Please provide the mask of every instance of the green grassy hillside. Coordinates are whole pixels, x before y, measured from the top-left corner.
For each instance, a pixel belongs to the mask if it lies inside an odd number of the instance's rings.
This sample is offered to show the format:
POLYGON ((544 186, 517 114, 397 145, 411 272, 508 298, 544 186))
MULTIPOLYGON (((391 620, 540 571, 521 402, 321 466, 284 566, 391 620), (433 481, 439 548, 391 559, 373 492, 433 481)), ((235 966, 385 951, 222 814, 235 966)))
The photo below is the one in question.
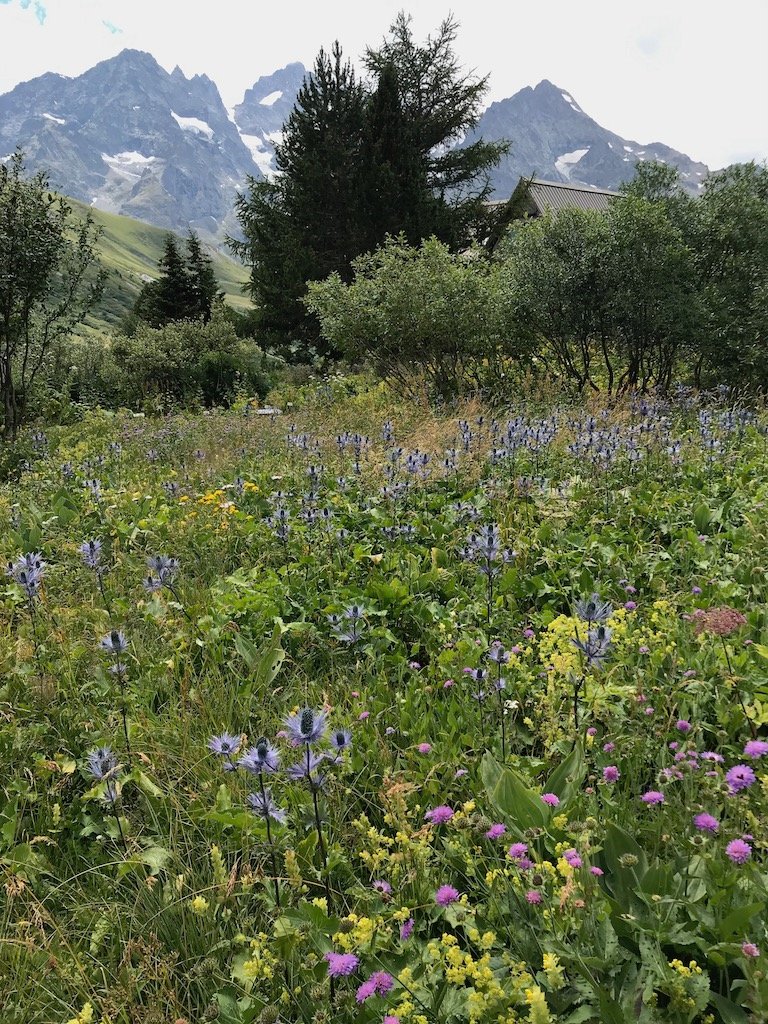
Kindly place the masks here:
MULTIPOLYGON (((147 277, 157 277, 157 264, 162 252, 167 230, 120 215, 102 212, 70 198, 74 216, 82 217, 90 210, 96 224, 103 228, 98 247, 102 264, 109 273, 103 297, 89 319, 88 327, 95 329, 113 326, 130 310, 147 277)), ((246 268, 218 252, 212 252, 215 273, 221 290, 225 293, 227 303, 238 309, 244 310, 250 307, 250 300, 240 290, 248 275, 246 268)))

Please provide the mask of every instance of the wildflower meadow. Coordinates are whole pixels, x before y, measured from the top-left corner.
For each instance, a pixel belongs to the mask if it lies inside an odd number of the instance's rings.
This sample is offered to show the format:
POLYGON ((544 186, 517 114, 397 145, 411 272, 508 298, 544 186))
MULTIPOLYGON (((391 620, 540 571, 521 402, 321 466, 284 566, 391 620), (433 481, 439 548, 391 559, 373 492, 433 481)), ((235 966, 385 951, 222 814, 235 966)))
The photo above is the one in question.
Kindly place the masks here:
POLYGON ((78 423, 26 435, 0 489, 0 1019, 3 1024, 600 1024, 757 1024, 768 1020, 766 885, 768 833, 768 415, 724 393, 626 399, 611 406, 522 397, 516 409, 485 409, 473 403, 439 414, 358 377, 277 387, 266 410, 242 399, 231 410, 160 418, 92 412, 78 423))

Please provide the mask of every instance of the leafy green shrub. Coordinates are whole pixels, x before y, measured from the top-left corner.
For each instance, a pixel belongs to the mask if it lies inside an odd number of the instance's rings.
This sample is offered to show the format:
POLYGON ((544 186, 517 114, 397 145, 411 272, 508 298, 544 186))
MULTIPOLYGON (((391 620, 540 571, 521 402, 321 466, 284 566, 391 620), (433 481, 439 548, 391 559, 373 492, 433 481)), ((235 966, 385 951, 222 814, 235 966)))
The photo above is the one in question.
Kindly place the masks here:
POLYGON ((382 247, 353 261, 355 280, 347 286, 337 274, 309 285, 308 309, 318 316, 324 337, 351 360, 369 361, 378 374, 395 381, 409 395, 420 389, 422 373, 433 396, 450 398, 477 387, 488 365, 500 362, 510 351, 514 329, 508 295, 498 268, 483 259, 477 251, 456 255, 434 237, 416 246, 409 246, 403 237, 389 238, 382 247))
POLYGON ((77 378, 73 386, 77 399, 87 403, 158 410, 187 405, 228 405, 240 388, 263 396, 271 388, 280 360, 266 355, 251 342, 239 338, 230 319, 220 304, 208 323, 188 320, 174 322, 157 329, 140 323, 133 335, 116 334, 109 346, 85 342, 78 349, 77 378))

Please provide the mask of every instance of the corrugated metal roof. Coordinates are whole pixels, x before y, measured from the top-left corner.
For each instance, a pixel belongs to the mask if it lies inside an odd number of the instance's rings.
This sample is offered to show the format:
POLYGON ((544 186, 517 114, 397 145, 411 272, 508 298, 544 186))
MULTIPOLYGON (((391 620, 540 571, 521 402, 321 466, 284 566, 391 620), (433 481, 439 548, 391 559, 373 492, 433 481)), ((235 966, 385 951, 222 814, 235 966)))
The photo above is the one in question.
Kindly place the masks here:
POLYGON ((536 213, 543 213, 547 211, 558 212, 565 209, 576 208, 603 211, 608 209, 613 199, 619 197, 622 193, 587 186, 532 179, 527 191, 536 213))

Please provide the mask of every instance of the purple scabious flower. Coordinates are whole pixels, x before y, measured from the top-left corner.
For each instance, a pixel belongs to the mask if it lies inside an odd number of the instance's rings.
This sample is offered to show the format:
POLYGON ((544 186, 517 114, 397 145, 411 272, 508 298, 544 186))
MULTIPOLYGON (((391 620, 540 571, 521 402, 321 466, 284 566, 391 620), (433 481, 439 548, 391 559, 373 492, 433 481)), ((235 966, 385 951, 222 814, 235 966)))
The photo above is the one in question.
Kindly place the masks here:
POLYGON ((568 849, 563 853, 563 857, 572 868, 579 868, 584 864, 576 849, 568 849))
POLYGON ((332 978, 352 975, 359 965, 359 960, 357 956, 351 953, 340 953, 329 951, 323 956, 328 963, 328 976, 332 978))
POLYGON ((394 986, 395 982, 394 978, 388 973, 384 971, 378 971, 371 975, 369 979, 359 986, 356 995, 356 1002, 363 1003, 369 998, 375 995, 383 996, 388 994, 394 986))
POLYGON ((741 839, 737 838, 728 843, 725 850, 726 854, 733 863, 738 864, 744 864, 751 856, 752 848, 748 843, 741 839))
POLYGON ((274 774, 279 768, 279 753, 275 747, 270 744, 266 738, 262 737, 257 741, 256 745, 248 749, 237 762, 238 766, 254 774, 274 774))
POLYGON ((281 824, 285 824, 287 816, 285 811, 281 809, 276 805, 269 789, 265 788, 263 793, 252 793, 247 796, 247 802, 253 812, 258 816, 264 819, 271 818, 281 824))
POLYGON ((400 941, 407 941, 410 937, 413 931, 414 925, 414 918, 409 918, 400 926, 400 941))
POLYGON ((746 743, 743 752, 743 756, 755 759, 759 758, 768 754, 768 742, 760 740, 751 740, 746 743))
POLYGON ((724 763, 724 756, 714 751, 705 751, 700 753, 700 758, 704 760, 710 761, 716 763, 724 763))
POLYGON ((519 860, 527 855, 528 847, 526 843, 520 842, 511 845, 506 854, 512 859, 519 860))
POLYGON ((713 833, 717 832, 719 828, 719 824, 718 820, 708 813, 700 813, 693 817, 693 823, 697 830, 713 833))
POLYGON ((457 889, 450 885, 443 885, 436 890, 435 897, 435 903, 440 906, 447 906, 459 900, 460 894, 457 889))
POLYGON ((121 631, 113 629, 99 641, 99 646, 106 652, 113 656, 118 656, 126 651, 128 646, 128 642, 126 637, 121 631))
POLYGON ((208 742, 208 746, 211 751, 219 756, 230 757, 238 752, 241 744, 241 737, 223 732, 222 734, 212 737, 208 742))
POLYGON ((608 742, 603 745, 602 750, 606 753, 612 753, 615 749, 615 744, 612 742, 608 742))
POLYGON ((322 711, 315 711, 310 708, 307 707, 286 718, 285 725, 292 743, 297 746, 301 744, 311 745, 318 742, 324 737, 326 729, 326 713, 322 711))
POLYGON ((429 742, 425 742, 418 744, 417 749, 420 754, 428 754, 432 751, 432 746, 429 742))
POLYGON ((755 782, 756 778, 755 774, 752 768, 746 765, 735 765, 726 772, 726 781, 731 795, 735 794, 749 787, 755 782))
POLYGON ((500 837, 506 833, 506 826, 501 823, 494 823, 484 834, 486 839, 494 840, 500 837))
POLYGON ((596 866, 592 866, 589 870, 592 875, 596 877, 600 877, 604 875, 603 871, 600 867, 596 866))
POLYGON ((373 889, 385 896, 390 896, 392 893, 392 887, 389 882, 382 880, 374 880, 371 884, 373 889))
POLYGON ((614 765, 610 765, 603 768, 603 778, 606 783, 614 783, 620 778, 620 772, 617 766, 614 765))
POLYGON ((651 805, 661 804, 665 802, 665 796, 663 792, 653 790, 644 793, 641 798, 644 803, 651 805))
POLYGON ((424 818, 432 824, 437 825, 448 822, 454 815, 453 809, 446 805, 442 805, 427 811, 424 818))
POLYGON ((542 802, 552 807, 557 807, 560 803, 560 799, 556 794, 552 793, 545 793, 541 795, 542 802))
POLYGON ((531 905, 537 905, 541 904, 542 900, 542 896, 538 891, 534 890, 530 890, 526 892, 525 897, 526 901, 531 905))
POLYGON ((687 720, 681 719, 676 722, 676 729, 681 732, 686 733, 690 731, 692 727, 690 722, 687 720))
POLYGON ((742 943, 741 949, 744 956, 750 958, 756 958, 760 956, 760 951, 758 946, 752 943, 746 941, 742 943))

